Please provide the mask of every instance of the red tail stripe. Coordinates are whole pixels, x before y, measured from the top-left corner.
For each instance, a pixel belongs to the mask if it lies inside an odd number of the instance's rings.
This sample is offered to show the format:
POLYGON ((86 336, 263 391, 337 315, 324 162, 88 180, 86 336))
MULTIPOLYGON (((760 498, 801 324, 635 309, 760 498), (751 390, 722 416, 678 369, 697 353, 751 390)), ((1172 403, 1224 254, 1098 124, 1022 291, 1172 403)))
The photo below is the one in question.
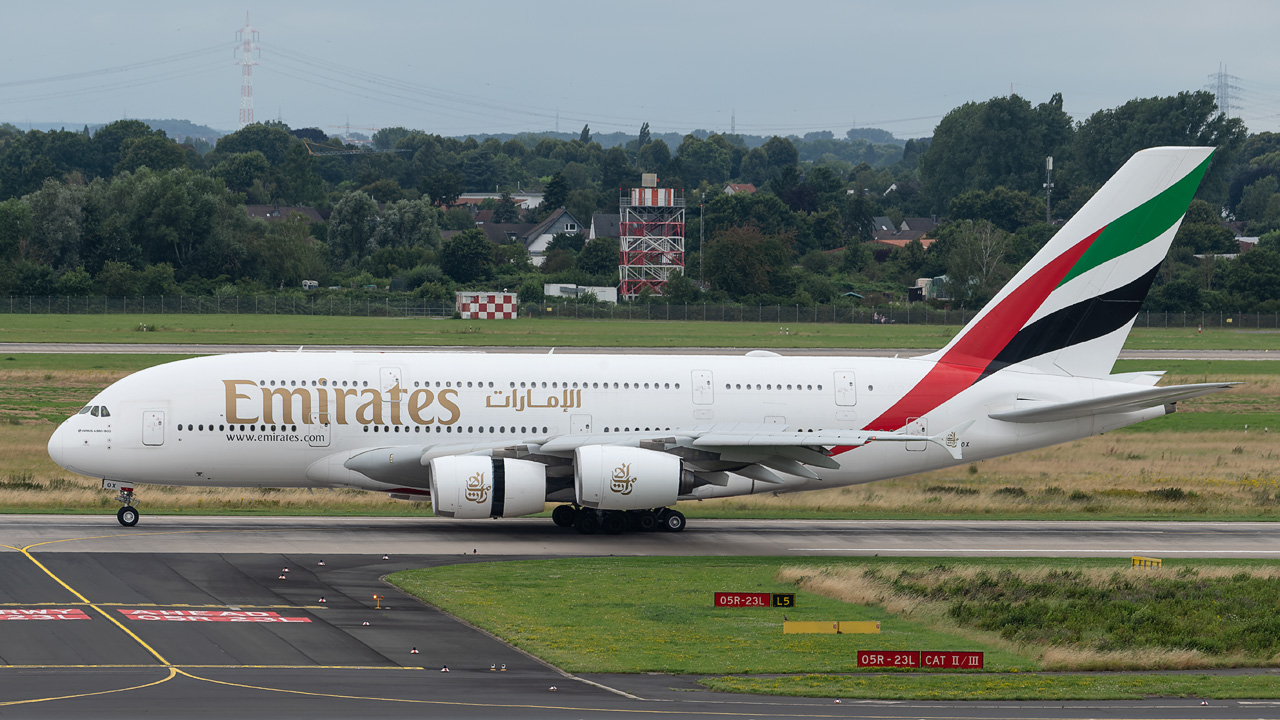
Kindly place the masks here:
MULTIPOLYGON (((894 431, 906 426, 908 419, 923 416, 976 382, 983 371, 1040 307, 1062 279, 1106 227, 1087 237, 1047 264, 1016 288, 976 324, 965 332, 956 343, 912 389, 890 408, 863 429, 871 431, 894 431)), ((836 448, 833 454, 847 449, 836 448)))

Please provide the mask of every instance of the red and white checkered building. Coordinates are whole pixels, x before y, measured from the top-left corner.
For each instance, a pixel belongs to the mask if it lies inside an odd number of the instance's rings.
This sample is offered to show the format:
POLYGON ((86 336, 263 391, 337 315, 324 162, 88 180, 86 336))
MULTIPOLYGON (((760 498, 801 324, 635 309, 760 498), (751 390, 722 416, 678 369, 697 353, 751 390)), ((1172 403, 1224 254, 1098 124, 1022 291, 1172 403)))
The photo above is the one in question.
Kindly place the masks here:
POLYGON ((515 319, 517 315, 518 298, 515 292, 489 292, 461 291, 456 293, 456 310, 462 319, 515 319))

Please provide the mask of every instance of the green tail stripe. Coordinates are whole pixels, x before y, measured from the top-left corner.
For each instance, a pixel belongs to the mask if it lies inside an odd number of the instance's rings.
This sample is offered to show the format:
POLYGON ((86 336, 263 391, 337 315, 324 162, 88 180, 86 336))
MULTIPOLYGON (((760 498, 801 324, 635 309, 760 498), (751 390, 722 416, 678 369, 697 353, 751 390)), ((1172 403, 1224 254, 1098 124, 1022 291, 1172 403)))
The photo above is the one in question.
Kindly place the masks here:
POLYGON ((1108 224, 1097 238, 1060 282, 1058 287, 1093 268, 1138 248, 1153 240, 1171 227, 1184 215, 1195 192, 1210 163, 1212 154, 1201 165, 1164 191, 1108 224))

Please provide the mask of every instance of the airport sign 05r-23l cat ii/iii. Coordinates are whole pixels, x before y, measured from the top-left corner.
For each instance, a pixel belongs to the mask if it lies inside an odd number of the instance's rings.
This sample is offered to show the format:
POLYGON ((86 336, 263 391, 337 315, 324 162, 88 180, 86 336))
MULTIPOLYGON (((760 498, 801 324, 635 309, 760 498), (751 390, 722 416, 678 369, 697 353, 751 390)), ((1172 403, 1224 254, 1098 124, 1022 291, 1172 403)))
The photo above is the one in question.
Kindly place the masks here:
POLYGON ((829 488, 896 477, 1069 441, 1165 415, 1177 401, 1225 389, 1230 382, 1158 387, 1159 372, 1112 374, 1112 366, 1212 156, 1210 147, 1165 147, 1138 152, 944 349, 917 358, 787 357, 760 351, 734 356, 314 352, 233 354, 177 361, 141 371, 112 384, 54 432, 48 451, 57 464, 119 490, 120 522, 132 526, 138 519, 134 489, 143 484, 242 487, 359 488, 407 499, 430 499, 436 515, 464 519, 529 516, 556 502, 552 520, 585 533, 684 528, 677 501, 829 488))

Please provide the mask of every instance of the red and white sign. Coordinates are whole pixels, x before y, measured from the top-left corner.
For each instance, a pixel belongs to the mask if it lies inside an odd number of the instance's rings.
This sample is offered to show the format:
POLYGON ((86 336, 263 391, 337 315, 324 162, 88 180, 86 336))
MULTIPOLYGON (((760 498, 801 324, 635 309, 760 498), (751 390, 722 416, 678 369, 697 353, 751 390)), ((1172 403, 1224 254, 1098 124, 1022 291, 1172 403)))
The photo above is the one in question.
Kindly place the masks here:
POLYGON ((926 651, 921 653, 921 666, 927 668, 962 669, 982 669, 984 665, 984 654, 980 652, 960 652, 926 651))
POLYGON ((714 600, 714 607, 771 607, 771 593, 716 592, 714 600))
POLYGON ((261 611, 182 610, 136 609, 118 609, 123 614, 130 620, 182 622, 227 622, 250 623, 311 623, 310 618, 300 617, 281 617, 277 612, 261 611))
POLYGON ((517 319, 518 298, 516 293, 456 292, 456 310, 462 319, 517 319))
POLYGON ((857 658, 859 667, 912 668, 920 667, 920 659, 921 653, 917 651, 859 651, 857 658))
POLYGON ((65 609, 54 609, 41 608, 37 609, 0 609, 0 621, 19 620, 90 620, 89 616, 82 610, 77 608, 65 609))
POLYGON ((879 667, 955 669, 982 669, 984 665, 984 652, 952 651, 858 651, 858 667, 879 667))

